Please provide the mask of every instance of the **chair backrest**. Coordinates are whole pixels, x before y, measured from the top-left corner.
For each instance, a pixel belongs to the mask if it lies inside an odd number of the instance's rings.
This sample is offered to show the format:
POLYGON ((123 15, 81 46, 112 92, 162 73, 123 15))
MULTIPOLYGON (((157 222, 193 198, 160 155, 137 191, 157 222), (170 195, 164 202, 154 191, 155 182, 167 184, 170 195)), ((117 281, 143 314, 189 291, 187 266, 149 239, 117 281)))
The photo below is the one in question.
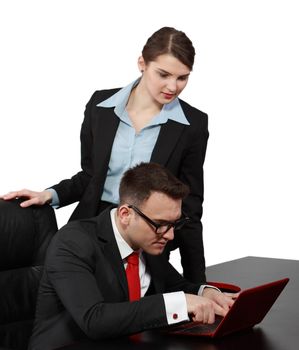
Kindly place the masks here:
POLYGON ((32 330, 38 288, 46 252, 49 242, 57 230, 57 225, 54 210, 49 205, 41 206, 32 206, 28 208, 20 208, 20 200, 5 201, 0 199, 0 345, 12 349, 26 349, 32 330))

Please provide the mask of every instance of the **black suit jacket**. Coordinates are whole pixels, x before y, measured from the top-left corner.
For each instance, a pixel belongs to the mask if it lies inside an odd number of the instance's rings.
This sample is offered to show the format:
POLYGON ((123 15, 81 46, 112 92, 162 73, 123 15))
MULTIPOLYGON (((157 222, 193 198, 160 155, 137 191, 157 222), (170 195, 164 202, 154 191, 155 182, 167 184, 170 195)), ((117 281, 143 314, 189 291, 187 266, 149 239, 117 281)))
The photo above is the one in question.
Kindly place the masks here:
MULTIPOLYGON (((201 221, 203 197, 203 167, 208 137, 208 120, 206 114, 180 100, 181 105, 188 121, 189 126, 169 120, 162 126, 151 157, 151 161, 162 164, 183 182, 189 185, 191 192, 183 204, 183 210, 192 218, 191 222, 175 235, 175 239, 167 248, 166 252, 179 247, 185 277, 192 281, 197 282, 205 278, 205 265, 201 221)), ((71 216, 71 220, 75 219, 92 217, 98 214, 100 202, 107 173, 113 141, 119 124, 119 119, 114 112, 114 108, 97 107, 97 104, 116 93, 119 89, 114 89, 95 92, 86 106, 85 115, 81 130, 81 164, 82 170, 70 179, 64 180, 58 184, 51 187, 57 191, 60 201, 60 207, 79 201, 78 205, 71 216)))
POLYGON ((127 283, 123 264, 113 232, 110 216, 110 210, 108 208, 98 216, 94 218, 70 222, 57 233, 49 246, 39 291, 34 328, 30 343, 29 350, 53 349, 85 337, 96 339, 119 336, 138 332, 148 329, 167 325, 163 297, 161 293, 181 290, 190 293, 196 294, 200 286, 189 282, 182 277, 163 256, 155 256, 145 255, 147 266, 151 275, 152 290, 157 294, 147 296, 136 302, 129 302, 127 283))

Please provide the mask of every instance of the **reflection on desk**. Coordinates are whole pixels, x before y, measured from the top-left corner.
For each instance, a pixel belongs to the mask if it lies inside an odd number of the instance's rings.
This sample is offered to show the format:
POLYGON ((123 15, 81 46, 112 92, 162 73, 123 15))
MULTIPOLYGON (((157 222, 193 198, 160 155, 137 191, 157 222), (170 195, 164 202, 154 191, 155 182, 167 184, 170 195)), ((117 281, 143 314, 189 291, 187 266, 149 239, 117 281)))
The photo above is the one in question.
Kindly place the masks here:
POLYGON ((84 341, 61 349, 70 350, 113 350, 117 349, 126 350, 134 350, 138 349, 151 350, 180 350, 184 349, 197 350, 247 350, 274 349, 270 341, 259 327, 239 333, 220 339, 214 340, 199 337, 199 338, 179 336, 173 336, 162 334, 157 331, 149 331, 138 334, 139 338, 134 340, 129 337, 120 338, 111 340, 105 340, 100 342, 84 341), (242 347, 239 346, 243 343, 242 347))

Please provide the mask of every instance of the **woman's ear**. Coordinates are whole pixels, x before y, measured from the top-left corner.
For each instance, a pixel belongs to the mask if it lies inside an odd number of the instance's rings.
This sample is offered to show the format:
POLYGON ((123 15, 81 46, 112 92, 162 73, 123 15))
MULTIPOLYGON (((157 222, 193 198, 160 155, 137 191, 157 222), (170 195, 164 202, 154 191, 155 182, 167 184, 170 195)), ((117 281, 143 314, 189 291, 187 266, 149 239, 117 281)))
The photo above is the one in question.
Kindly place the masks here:
POLYGON ((145 62, 143 56, 140 56, 138 59, 138 67, 141 73, 143 73, 145 69, 145 65, 146 67, 145 62))

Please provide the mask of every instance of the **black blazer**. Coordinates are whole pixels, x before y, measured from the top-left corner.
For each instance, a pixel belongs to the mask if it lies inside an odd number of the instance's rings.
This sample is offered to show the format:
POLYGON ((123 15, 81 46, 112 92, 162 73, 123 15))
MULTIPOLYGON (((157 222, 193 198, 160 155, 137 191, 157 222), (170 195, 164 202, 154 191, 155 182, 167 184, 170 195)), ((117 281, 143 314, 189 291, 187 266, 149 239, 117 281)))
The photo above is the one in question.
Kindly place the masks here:
MULTIPOLYGON (((191 192, 183 204, 183 210, 192 218, 192 222, 176 233, 175 238, 168 247, 168 251, 179 247, 185 277, 194 282, 200 281, 205 278, 205 265, 201 223, 203 196, 203 167, 208 137, 208 122, 207 115, 181 100, 179 100, 190 126, 184 125, 171 120, 161 126, 160 132, 151 157, 151 161, 162 164, 183 182, 189 185, 191 192)), ((92 217, 98 214, 100 202, 107 173, 113 141, 119 124, 119 119, 114 112, 114 108, 97 107, 97 104, 116 93, 119 89, 95 91, 86 106, 85 115, 81 130, 81 164, 82 170, 70 179, 64 180, 58 184, 51 187, 57 191, 60 201, 60 207, 79 201, 78 205, 72 214, 71 219, 86 218, 92 217)))
POLYGON ((33 334, 31 338, 29 349, 34 350, 42 350, 53 349, 68 344, 85 337, 96 339, 120 336, 138 332, 148 329, 167 325, 163 297, 161 293, 181 290, 190 293, 196 294, 200 286, 189 282, 182 277, 163 256, 156 256, 144 255, 151 275, 151 289, 156 294, 147 296, 136 302, 129 302, 127 283, 123 264, 113 232, 110 216, 110 210, 107 209, 98 216, 94 218, 70 222, 57 233, 49 246, 39 292, 33 334))

